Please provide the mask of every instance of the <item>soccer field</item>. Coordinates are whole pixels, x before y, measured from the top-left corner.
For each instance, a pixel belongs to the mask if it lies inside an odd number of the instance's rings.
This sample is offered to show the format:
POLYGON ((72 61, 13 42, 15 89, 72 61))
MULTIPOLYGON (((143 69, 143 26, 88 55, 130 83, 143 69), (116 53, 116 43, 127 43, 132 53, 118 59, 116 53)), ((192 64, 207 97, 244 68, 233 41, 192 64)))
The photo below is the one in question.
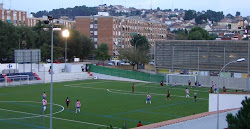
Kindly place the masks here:
MULTIPOLYGON (((128 82, 105 80, 85 80, 83 81, 54 83, 53 96, 53 129, 78 129, 82 128, 91 129, 107 128, 108 125, 112 125, 113 127, 122 128, 125 122, 128 128, 136 127, 138 121, 142 121, 142 124, 145 125, 168 120, 182 117, 208 111, 208 95, 209 88, 189 88, 190 92, 190 98, 185 98, 185 86, 175 86, 177 87, 167 86, 161 87, 160 84, 152 83, 135 83, 135 93, 130 92, 133 82, 128 82), (78 98, 82 105, 80 113, 75 113, 75 103, 78 98), (151 100, 152 104, 146 104, 146 97, 149 92, 152 96, 151 100), (71 100, 69 109, 66 109, 65 100, 67 96, 71 100), (172 100, 166 100, 167 89, 170 89, 172 100), (198 100, 195 103, 193 96, 195 91, 197 91, 198 100)), ((11 87, 0 87, 0 128, 5 129, 30 129, 49 128, 50 126, 49 110, 50 106, 50 84, 41 84, 37 85, 30 85, 11 87), (48 104, 44 116, 42 109, 42 93, 46 91, 48 104)))

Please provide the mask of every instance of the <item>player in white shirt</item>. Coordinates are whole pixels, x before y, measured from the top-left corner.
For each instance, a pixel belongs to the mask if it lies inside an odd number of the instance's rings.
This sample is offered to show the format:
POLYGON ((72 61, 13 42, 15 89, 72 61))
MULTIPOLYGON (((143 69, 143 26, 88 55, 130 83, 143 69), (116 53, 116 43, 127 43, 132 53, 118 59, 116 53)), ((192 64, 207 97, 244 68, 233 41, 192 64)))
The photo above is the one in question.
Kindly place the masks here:
POLYGON ((146 105, 147 103, 148 101, 151 105, 151 96, 148 92, 147 96, 146 105))
POLYGON ((80 112, 80 110, 81 104, 79 100, 77 100, 76 105, 76 113, 79 112, 80 112))
POLYGON ((187 98, 191 97, 189 95, 189 91, 187 87, 185 91, 186 93, 186 98, 187 98))
POLYGON ((43 107, 43 111, 47 110, 46 109, 47 100, 45 99, 42 100, 43 107))

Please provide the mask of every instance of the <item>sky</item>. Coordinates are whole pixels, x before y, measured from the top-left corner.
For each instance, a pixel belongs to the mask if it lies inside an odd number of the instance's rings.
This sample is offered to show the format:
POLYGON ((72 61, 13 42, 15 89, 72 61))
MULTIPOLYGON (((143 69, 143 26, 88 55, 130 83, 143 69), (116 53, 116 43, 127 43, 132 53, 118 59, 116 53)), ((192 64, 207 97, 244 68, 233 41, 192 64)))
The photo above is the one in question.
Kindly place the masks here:
POLYGON ((68 7, 72 8, 75 6, 80 6, 85 5, 89 7, 92 7, 97 6, 101 4, 114 5, 122 5, 126 7, 134 7, 140 9, 148 9, 152 8, 155 9, 160 6, 160 9, 177 9, 175 8, 182 9, 187 9, 185 10, 192 9, 198 11, 214 10, 215 11, 223 11, 225 15, 229 13, 233 15, 235 15, 237 11, 241 12, 242 17, 243 16, 250 16, 250 0, 239 0, 241 1, 233 0, 37 0, 1 0, 0 2, 4 4, 4 8, 6 9, 10 9, 26 11, 29 13, 31 12, 35 12, 43 10, 51 11, 53 9, 64 8, 68 8, 68 7))

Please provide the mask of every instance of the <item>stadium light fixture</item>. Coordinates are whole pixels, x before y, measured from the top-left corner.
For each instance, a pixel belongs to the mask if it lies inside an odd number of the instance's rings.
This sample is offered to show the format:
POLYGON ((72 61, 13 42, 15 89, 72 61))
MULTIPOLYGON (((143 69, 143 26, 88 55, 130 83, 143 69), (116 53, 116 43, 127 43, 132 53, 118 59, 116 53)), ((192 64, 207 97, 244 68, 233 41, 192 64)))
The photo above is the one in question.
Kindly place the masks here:
POLYGON ((223 66, 218 75, 218 83, 217 87, 218 85, 217 90, 217 129, 219 129, 219 89, 220 91, 219 86, 219 80, 220 74, 224 68, 228 65, 232 63, 238 62, 242 62, 245 61, 245 58, 242 58, 238 59, 234 61, 232 61, 223 66))

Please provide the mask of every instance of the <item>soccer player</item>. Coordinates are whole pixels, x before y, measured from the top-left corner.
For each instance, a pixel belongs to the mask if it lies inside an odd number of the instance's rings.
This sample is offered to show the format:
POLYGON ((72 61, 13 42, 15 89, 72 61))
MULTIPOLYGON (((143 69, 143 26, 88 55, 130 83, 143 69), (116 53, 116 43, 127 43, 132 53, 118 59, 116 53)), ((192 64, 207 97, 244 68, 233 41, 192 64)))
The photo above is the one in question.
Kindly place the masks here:
POLYGON ((195 81, 195 89, 197 86, 197 81, 195 81))
POLYGON ((132 88, 132 92, 134 92, 134 87, 135 89, 134 84, 133 82, 132 88))
POLYGON ((68 96, 65 101, 66 105, 67 105, 67 109, 69 109, 70 98, 69 100, 68 96))
POLYGON ((216 84, 214 86, 214 93, 217 93, 217 88, 218 88, 216 84))
POLYGON ((166 100, 169 100, 167 99, 171 100, 169 88, 167 92, 167 96, 166 100))
POLYGON ((212 88, 214 88, 214 84, 212 80, 212 88))
POLYGON ((186 98, 187 98, 191 97, 189 95, 189 91, 187 87, 185 91, 186 93, 186 98))
POLYGON ((224 85, 223 88, 223 92, 226 92, 226 89, 224 85))
POLYGON ((163 81, 160 82, 161 87, 163 87, 163 81))
POLYGON ((43 107, 43 111, 47 110, 46 109, 47 100, 45 99, 42 100, 43 107))
POLYGON ((76 114, 79 110, 80 113, 80 110, 81 104, 79 100, 77 100, 76 105, 76 114))
POLYGON ((197 92, 195 90, 194 95, 194 99, 196 103, 197 100, 197 92))
POLYGON ((44 92, 42 96, 43 99, 46 99, 46 93, 44 92))
POLYGON ((191 81, 189 79, 188 81, 188 86, 192 88, 191 85, 191 81))
POLYGON ((210 93, 213 93, 213 87, 210 88, 210 93))
POLYGON ((141 122, 140 120, 137 126, 138 127, 143 126, 141 122))
POLYGON ((148 101, 151 105, 151 96, 148 92, 147 96, 146 105, 147 103, 148 101))

